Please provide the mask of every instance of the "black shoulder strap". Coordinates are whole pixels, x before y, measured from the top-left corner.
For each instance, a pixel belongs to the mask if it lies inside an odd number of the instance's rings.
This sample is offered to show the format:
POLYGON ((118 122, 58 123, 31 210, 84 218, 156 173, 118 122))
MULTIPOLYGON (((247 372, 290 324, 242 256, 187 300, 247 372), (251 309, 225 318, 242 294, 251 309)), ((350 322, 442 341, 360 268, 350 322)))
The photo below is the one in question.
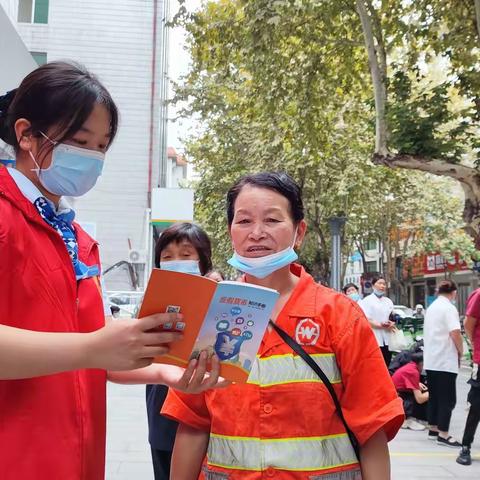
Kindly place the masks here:
POLYGON ((320 378, 329 392, 334 403, 337 413, 345 428, 358 460, 360 460, 359 451, 359 444, 354 434, 350 429, 344 417, 339 400, 332 385, 327 377, 320 367, 302 347, 282 329, 275 324, 274 322, 270 321, 270 324, 283 340, 295 352, 305 361, 320 378))

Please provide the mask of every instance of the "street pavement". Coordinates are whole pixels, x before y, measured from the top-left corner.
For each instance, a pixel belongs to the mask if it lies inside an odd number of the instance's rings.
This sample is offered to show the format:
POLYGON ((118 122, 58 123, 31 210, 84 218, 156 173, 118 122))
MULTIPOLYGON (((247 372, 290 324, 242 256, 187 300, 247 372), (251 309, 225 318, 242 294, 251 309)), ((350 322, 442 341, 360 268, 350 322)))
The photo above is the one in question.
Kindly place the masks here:
MULTIPOLYGON (((108 391, 107 461, 106 480, 154 480, 147 437, 147 425, 145 405, 145 386, 138 386, 109 384, 108 391)), ((434 442, 427 439, 427 432, 416 432, 402 429, 390 444, 393 480, 405 480, 480 479, 480 426, 472 450, 474 462, 471 466, 467 467, 456 464, 455 459, 459 450, 438 445, 434 442)), ((453 414, 450 433, 461 441, 466 415, 466 399, 469 387, 466 383, 469 377, 469 370, 463 367, 457 380, 457 406, 453 414)))

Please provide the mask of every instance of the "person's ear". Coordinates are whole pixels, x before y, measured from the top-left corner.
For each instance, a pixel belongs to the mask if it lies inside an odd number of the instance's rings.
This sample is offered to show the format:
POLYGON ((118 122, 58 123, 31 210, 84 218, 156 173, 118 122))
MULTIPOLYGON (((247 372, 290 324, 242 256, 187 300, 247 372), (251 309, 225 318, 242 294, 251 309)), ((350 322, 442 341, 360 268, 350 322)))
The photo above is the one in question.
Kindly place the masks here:
POLYGON ((21 118, 15 122, 14 128, 19 148, 23 151, 27 152, 31 151, 34 143, 33 136, 31 132, 31 123, 27 119, 21 118))
POLYGON ((302 244, 307 230, 307 226, 306 222, 303 219, 298 223, 297 228, 297 234, 295 242, 294 248, 300 248, 302 244))

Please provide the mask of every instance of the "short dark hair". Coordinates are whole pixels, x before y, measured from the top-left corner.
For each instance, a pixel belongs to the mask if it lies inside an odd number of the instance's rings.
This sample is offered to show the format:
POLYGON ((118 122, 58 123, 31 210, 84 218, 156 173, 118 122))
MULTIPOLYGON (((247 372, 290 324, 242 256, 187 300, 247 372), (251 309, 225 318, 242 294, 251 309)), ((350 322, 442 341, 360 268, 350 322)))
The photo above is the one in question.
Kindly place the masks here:
POLYGON ((416 352, 411 354, 411 361, 412 361, 418 365, 418 364, 423 362, 423 352, 416 352))
POLYGON ((247 185, 256 187, 269 189, 275 191, 285 197, 289 201, 292 219, 296 225, 304 218, 304 209, 301 189, 291 176, 284 172, 263 172, 259 173, 251 174, 242 177, 230 188, 227 194, 227 213, 228 225, 232 224, 234 216, 235 201, 243 188, 247 185))
POLYGON ((441 281, 438 287, 438 293, 440 294, 451 293, 458 290, 457 289, 456 283, 450 280, 444 280, 442 281, 441 281))
POLYGON ((185 222, 173 224, 162 232, 155 246, 155 266, 159 269, 161 253, 166 247, 172 243, 178 243, 185 240, 191 243, 197 252, 199 257, 199 266, 201 274, 204 275, 212 269, 212 264, 211 257, 212 255, 210 239, 204 230, 196 224, 185 222))
POLYGON ((358 293, 359 289, 354 283, 347 283, 342 289, 342 291, 345 295, 347 291, 347 290, 352 287, 356 289, 358 293))
POLYGON ((110 132, 109 146, 117 133, 119 117, 118 110, 109 92, 98 79, 80 64, 59 61, 45 64, 39 67, 25 77, 18 88, 0 98, 0 138, 13 147, 16 152, 19 148, 14 127, 17 120, 21 118, 27 119, 31 124, 30 133, 34 136, 41 136, 40 132, 46 133, 51 127, 57 127, 51 139, 60 143, 70 138, 81 128, 92 112, 96 104, 104 105, 110 116, 110 132))
POLYGON ((371 282, 372 286, 376 284, 379 280, 383 280, 386 281, 384 276, 380 275, 377 275, 372 277, 371 282))

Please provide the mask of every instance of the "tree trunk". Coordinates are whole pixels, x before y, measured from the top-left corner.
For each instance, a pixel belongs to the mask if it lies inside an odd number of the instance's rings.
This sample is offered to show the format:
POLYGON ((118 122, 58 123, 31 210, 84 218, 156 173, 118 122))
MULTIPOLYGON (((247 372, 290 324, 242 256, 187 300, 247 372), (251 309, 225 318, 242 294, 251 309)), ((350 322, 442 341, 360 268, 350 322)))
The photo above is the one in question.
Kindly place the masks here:
MULTIPOLYGON (((384 46, 381 43, 382 39, 377 38, 377 42, 380 46, 377 48, 375 44, 375 39, 374 30, 372 24, 372 19, 369 14, 364 0, 356 0, 356 9, 361 21, 365 44, 367 49, 369 64, 372 80, 374 93, 376 116, 376 131, 375 152, 382 155, 388 155, 387 144, 387 130, 386 113, 387 91, 386 82, 387 84, 386 71, 386 58, 379 58, 381 53, 386 57, 384 46), (382 65, 384 70, 382 72, 382 65)), ((370 12, 374 11, 373 6, 370 4, 370 12)))
POLYGON ((474 0, 475 9, 476 15, 477 33, 480 40, 480 0, 474 0))
POLYGON ((476 248, 480 248, 480 172, 476 169, 468 166, 446 162, 447 161, 410 155, 392 155, 394 154, 383 155, 375 153, 373 157, 374 164, 382 165, 394 168, 397 167, 408 169, 418 170, 440 176, 445 176, 457 180, 462 186, 465 196, 463 219, 466 225, 465 230, 474 240, 476 248))
POLYGON ((319 249, 316 256, 314 276, 320 279, 320 282, 330 284, 330 258, 327 250, 327 246, 325 237, 321 229, 317 229, 315 233, 316 233, 317 242, 319 249))
POLYGON ((365 249, 361 241, 357 240, 355 240, 355 243, 357 247, 357 249, 361 256, 363 272, 366 273, 367 273, 366 257, 365 250, 365 249))

